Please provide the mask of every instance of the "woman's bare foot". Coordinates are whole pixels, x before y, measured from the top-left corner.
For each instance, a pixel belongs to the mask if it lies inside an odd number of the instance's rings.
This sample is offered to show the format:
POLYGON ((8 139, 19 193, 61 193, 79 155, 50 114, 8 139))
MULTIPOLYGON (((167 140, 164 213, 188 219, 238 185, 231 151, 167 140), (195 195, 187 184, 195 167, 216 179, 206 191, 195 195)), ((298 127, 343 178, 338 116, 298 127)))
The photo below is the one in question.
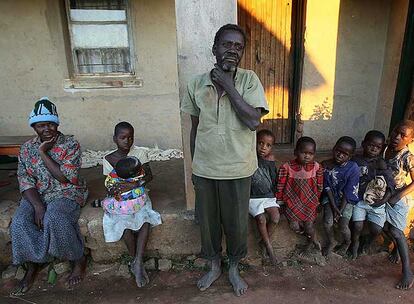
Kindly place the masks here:
POLYGON ((248 287, 248 285, 241 277, 238 268, 238 263, 230 263, 229 274, 229 280, 233 288, 235 295, 238 296, 244 295, 247 291, 248 287))
POLYGON ((388 257, 388 259, 391 263, 398 264, 400 261, 400 257, 397 246, 394 246, 393 250, 391 252, 388 257))
POLYGON ((67 283, 68 287, 72 287, 78 284, 83 280, 85 273, 87 265, 87 260, 85 256, 73 262, 73 266, 72 271, 67 280, 67 283))
POLYGON ((20 296, 26 293, 32 286, 39 270, 39 265, 32 263, 28 263, 28 268, 23 279, 19 282, 17 287, 11 292, 11 295, 18 296, 20 296))
POLYGON ((408 273, 403 273, 403 275, 400 282, 397 283, 395 287, 398 289, 405 290, 406 290, 410 289, 413 285, 414 281, 414 277, 411 271, 408 273))
POLYGON ((197 287, 198 287, 200 291, 204 291, 210 287, 214 281, 215 281, 220 277, 222 272, 221 265, 221 259, 219 258, 211 261, 211 268, 202 278, 201 277, 197 283, 197 287))
POLYGON ((134 261, 131 265, 131 269, 134 274, 137 287, 142 287, 149 283, 149 277, 141 260, 141 262, 134 261))

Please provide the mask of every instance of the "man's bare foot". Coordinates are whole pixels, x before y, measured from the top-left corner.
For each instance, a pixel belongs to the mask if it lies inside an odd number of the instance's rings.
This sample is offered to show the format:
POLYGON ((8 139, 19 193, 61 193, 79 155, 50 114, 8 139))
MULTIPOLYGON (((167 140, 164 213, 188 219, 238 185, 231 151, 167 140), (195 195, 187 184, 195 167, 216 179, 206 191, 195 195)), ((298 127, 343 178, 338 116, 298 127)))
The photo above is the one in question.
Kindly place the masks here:
POLYGON ((238 268, 238 263, 230 263, 229 274, 229 280, 233 288, 235 295, 238 296, 244 295, 247 291, 248 287, 248 285, 241 277, 238 268))
POLYGON ((404 274, 403 275, 400 282, 396 284, 395 288, 402 290, 406 290, 410 289, 413 285, 414 281, 414 277, 412 273, 413 272, 409 272, 404 274))
POLYGON ((142 287, 149 283, 149 277, 142 262, 134 261, 131 265, 131 269, 135 277, 135 282, 136 280, 137 287, 142 287))
POLYGON ((24 295, 32 286, 39 270, 39 265, 31 263, 28 263, 28 268, 23 279, 19 282, 17 287, 11 292, 11 295, 18 296, 24 295))
POLYGON ((388 259, 391 263, 398 264, 400 261, 400 256, 398 250, 399 249, 395 246, 391 252, 388 257, 388 259))
POLYGON ((87 265, 87 260, 85 256, 73 262, 73 266, 72 271, 67 280, 67 283, 68 287, 72 287, 78 284, 83 280, 85 273, 87 265))
POLYGON ((220 277, 222 272, 221 265, 221 259, 219 258, 211 261, 211 268, 197 283, 197 287, 198 287, 200 291, 204 291, 210 287, 214 281, 215 281, 220 277))

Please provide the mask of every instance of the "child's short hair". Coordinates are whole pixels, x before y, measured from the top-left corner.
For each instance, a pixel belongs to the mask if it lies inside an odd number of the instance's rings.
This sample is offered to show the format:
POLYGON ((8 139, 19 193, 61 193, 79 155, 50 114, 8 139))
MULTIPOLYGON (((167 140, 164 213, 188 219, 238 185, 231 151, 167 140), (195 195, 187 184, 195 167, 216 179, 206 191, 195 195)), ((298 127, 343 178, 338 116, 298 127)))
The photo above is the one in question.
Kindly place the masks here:
POLYGON ((404 120, 398 123, 393 129, 394 129, 401 126, 405 126, 412 130, 412 133, 414 133, 414 122, 413 120, 405 119, 404 120))
POLYGON ((263 136, 268 136, 272 137, 273 141, 273 145, 275 143, 276 139, 275 135, 270 130, 266 129, 261 129, 263 130, 258 131, 256 137, 257 135, 257 139, 261 138, 263 136))
POLYGON ((356 148, 356 142, 352 137, 346 136, 341 136, 337 141, 335 145, 335 147, 342 143, 346 143, 352 146, 352 152, 354 152, 356 148))
POLYGON ((137 168, 141 168, 141 163, 138 158, 131 156, 120 159, 115 166, 115 170, 118 176, 124 179, 130 178, 135 176, 137 173, 137 168))
POLYGON ((295 150, 297 151, 304 145, 310 143, 308 144, 313 144, 315 152, 316 150, 316 143, 314 139, 310 137, 306 136, 303 136, 298 139, 296 143, 295 150))
POLYGON ((123 121, 117 124, 114 129, 114 135, 117 136, 121 130, 128 129, 132 131, 134 131, 134 130, 133 126, 130 123, 123 121))
POLYGON ((366 133, 366 134, 363 141, 365 142, 373 139, 374 138, 378 138, 385 142, 386 138, 384 134, 381 132, 377 130, 371 130, 366 133))

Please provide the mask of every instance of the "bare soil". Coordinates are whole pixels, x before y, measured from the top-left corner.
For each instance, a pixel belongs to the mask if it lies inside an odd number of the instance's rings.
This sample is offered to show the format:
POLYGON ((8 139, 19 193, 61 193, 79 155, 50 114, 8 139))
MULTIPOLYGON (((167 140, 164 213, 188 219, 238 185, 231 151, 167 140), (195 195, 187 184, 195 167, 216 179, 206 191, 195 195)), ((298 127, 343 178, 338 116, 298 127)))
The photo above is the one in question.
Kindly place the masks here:
MULTIPOLYGON (((38 278, 33 288, 23 297, 13 298, 8 295, 17 280, 3 281, 0 287, 0 303, 97 303, 101 304, 110 303, 224 303, 228 304, 235 303, 348 303, 414 303, 414 290, 402 291, 393 288, 400 275, 400 265, 389 264, 386 252, 372 256, 364 256, 355 261, 338 258, 332 258, 325 267, 295 263, 287 263, 291 266, 269 267, 251 267, 242 272, 249 285, 248 293, 240 298, 235 297, 228 282, 226 271, 222 276, 211 288, 204 292, 199 292, 194 282, 203 274, 200 270, 177 269, 167 272, 150 272, 151 283, 146 287, 139 289, 135 286, 133 278, 127 279, 114 275, 114 271, 107 267, 107 271, 102 271, 106 266, 94 266, 90 268, 82 285, 72 290, 68 290, 64 285, 64 276, 60 277, 57 284, 53 286, 47 284, 45 271, 38 278)), ((410 260, 414 258, 413 253, 410 260)))

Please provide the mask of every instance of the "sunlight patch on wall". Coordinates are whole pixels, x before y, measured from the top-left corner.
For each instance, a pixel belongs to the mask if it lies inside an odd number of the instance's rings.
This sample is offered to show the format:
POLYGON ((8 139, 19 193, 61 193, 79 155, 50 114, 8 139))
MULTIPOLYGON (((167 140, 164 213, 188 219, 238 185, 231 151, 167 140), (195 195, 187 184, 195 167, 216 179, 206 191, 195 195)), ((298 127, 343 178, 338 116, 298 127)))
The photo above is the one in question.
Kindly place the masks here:
POLYGON ((305 42, 305 54, 303 72, 301 102, 300 107, 303 120, 330 120, 332 116, 334 97, 334 89, 336 66, 336 54, 338 30, 339 16, 340 0, 332 0, 328 1, 307 1, 307 8, 305 42))

